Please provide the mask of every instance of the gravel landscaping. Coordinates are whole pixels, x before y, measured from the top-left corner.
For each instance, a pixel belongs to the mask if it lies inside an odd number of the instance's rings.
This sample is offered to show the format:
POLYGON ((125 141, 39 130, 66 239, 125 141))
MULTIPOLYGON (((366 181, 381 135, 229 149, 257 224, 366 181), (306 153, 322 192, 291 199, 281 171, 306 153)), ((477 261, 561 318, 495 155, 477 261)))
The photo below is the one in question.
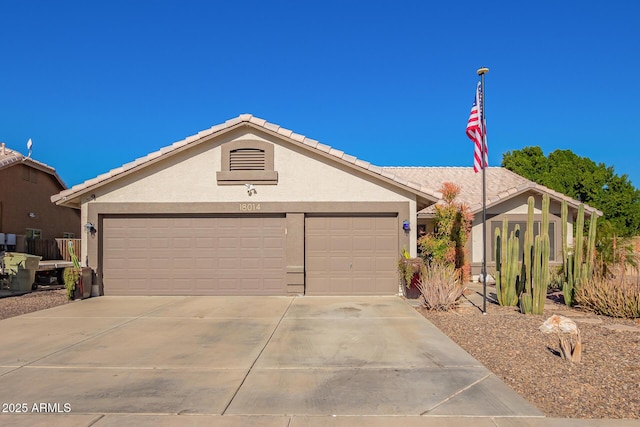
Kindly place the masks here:
MULTIPOLYGON (((447 335, 499 377, 508 385, 549 417, 588 418, 621 418, 640 419, 640 325, 637 319, 633 320, 614 319, 587 313, 547 300, 544 316, 522 315, 513 307, 501 307, 492 303, 487 303, 487 314, 483 315, 477 307, 463 306, 452 312, 429 312, 419 308, 420 312, 447 335), (575 320, 581 332, 583 345, 582 364, 573 364, 560 358, 557 336, 541 334, 538 328, 551 314, 560 314, 575 320)), ((68 303, 63 289, 41 289, 25 295, 0 298, 0 320, 68 303)))
POLYGON ((22 295, 15 296, 11 296, 0 298, 0 319, 4 319, 65 304, 69 302, 66 295, 66 289, 59 287, 41 288, 36 291, 22 295))
POLYGON ((632 320, 615 319, 588 313, 546 300, 544 315, 523 315, 514 307, 503 307, 488 302, 486 316, 477 307, 461 307, 452 312, 429 312, 423 309, 418 309, 425 317, 517 392, 549 417, 572 418, 613 418, 640 419, 640 326, 638 319, 632 320), (583 347, 581 364, 574 364, 561 358, 559 354, 560 348, 557 336, 542 334, 538 328, 552 314, 559 314, 574 320, 580 329, 583 347))

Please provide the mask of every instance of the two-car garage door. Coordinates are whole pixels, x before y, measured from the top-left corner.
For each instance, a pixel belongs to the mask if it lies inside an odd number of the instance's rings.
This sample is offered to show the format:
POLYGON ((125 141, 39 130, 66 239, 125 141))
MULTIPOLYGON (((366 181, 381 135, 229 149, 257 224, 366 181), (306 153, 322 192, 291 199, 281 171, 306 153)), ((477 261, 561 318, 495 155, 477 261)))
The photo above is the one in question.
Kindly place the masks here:
POLYGON ((250 217, 187 218, 183 217, 166 218, 158 217, 106 217, 103 221, 103 282, 105 295, 282 295, 286 293, 285 282, 285 216, 271 217, 250 217))
MULTIPOLYGON (((116 216, 103 218, 102 233, 103 286, 105 295, 286 295, 286 243, 285 216, 193 217, 116 216)), ((398 222, 397 216, 346 215, 342 216, 308 216, 300 236, 304 235, 305 295, 380 295, 397 293, 398 222)))

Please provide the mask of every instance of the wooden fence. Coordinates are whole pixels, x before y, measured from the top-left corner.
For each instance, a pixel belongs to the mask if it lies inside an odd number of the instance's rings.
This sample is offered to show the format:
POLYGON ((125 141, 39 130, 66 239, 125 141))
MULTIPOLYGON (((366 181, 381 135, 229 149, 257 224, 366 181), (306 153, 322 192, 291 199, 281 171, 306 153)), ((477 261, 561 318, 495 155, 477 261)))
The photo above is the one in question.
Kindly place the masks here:
POLYGON ((71 241, 76 256, 80 257, 81 247, 81 239, 61 239, 25 239, 25 252, 34 255, 41 256, 43 260, 58 260, 71 261, 71 257, 68 250, 68 242, 71 241))

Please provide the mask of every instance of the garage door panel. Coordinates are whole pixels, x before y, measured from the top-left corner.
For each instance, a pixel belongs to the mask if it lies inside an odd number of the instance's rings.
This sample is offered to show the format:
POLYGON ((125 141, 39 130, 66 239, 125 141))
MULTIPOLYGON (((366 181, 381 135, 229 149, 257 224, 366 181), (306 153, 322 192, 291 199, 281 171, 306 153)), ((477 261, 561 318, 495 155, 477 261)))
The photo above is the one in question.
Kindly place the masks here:
POLYGON ((340 217, 307 217, 305 224, 305 244, 306 284, 305 293, 309 295, 380 295, 397 294, 398 290, 397 268, 399 228, 397 216, 359 216, 355 215, 340 217))
POLYGON ((336 235, 330 237, 330 241, 329 248, 330 251, 345 251, 350 249, 352 245, 352 236, 336 235))
POLYGON ((363 273, 367 273, 372 271, 376 269, 375 266, 377 259, 368 257, 353 257, 352 268, 353 271, 363 273))
POLYGON ((165 278, 159 278, 154 281, 154 288, 155 288, 159 290, 166 291, 171 289, 171 285, 169 280, 165 278))
POLYGON ((240 246, 240 245, 237 238, 233 237, 222 237, 218 238, 218 243, 217 247, 221 250, 237 250, 240 246))
POLYGON ((279 270, 281 267, 281 262, 282 264, 281 258, 277 258, 271 257, 268 258, 266 257, 262 259, 263 265, 263 269, 268 270, 279 270))
POLYGON ((376 246, 376 238, 373 236, 361 236, 355 235, 353 239, 352 249, 356 251, 367 251, 371 248, 376 246))
POLYGON ((350 269, 350 265, 351 261, 349 258, 345 257, 330 257, 328 266, 331 271, 347 271, 350 269))
POLYGON ((228 295, 241 294, 264 295, 286 295, 285 276, 285 256, 284 217, 247 217, 196 218, 144 218, 108 217, 103 219, 103 282, 106 295, 228 295), (251 283, 244 283, 240 276, 250 277, 251 283), (157 282, 162 277, 162 283, 157 282))
MULTIPOLYGON (((185 248, 194 247, 198 249, 207 249, 213 247, 215 240, 213 237, 198 237, 200 238, 191 239, 187 239, 189 240, 189 244, 188 246, 184 246, 185 248)), ((180 239, 183 240, 188 240, 186 239, 180 239)))

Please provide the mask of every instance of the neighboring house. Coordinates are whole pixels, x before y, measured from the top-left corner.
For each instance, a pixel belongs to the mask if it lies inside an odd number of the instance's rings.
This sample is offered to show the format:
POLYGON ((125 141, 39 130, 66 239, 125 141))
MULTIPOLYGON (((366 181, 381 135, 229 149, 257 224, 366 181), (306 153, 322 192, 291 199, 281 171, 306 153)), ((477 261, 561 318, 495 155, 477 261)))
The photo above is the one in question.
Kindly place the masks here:
MULTIPOLYGON (((572 244, 573 225, 580 202, 562 194, 524 178, 502 167, 490 167, 486 169, 487 272, 495 271, 494 233, 496 228, 501 227, 504 216, 508 218, 510 231, 518 223, 521 230, 521 248, 526 226, 529 196, 535 196, 535 228, 539 227, 541 219, 542 194, 548 194, 550 198, 550 221, 549 230, 552 265, 562 264, 561 253, 562 248, 561 231, 561 204, 563 200, 567 202, 569 215, 568 244, 572 244)), ((384 167, 383 170, 391 174, 438 189, 446 182, 451 182, 460 186, 460 193, 456 201, 466 203, 474 215, 473 228, 468 246, 471 257, 472 276, 481 273, 483 255, 482 240, 482 173, 475 173, 472 167, 384 167)), ((435 206, 430 206, 418 212, 419 234, 433 231, 435 206)), ((601 212, 585 204, 585 218, 592 215, 603 216, 601 212)))
POLYGON ((51 196, 67 188, 53 167, 24 156, 20 153, 6 147, 5 143, 0 143, 0 231, 6 239, 11 235, 17 235, 17 242, 9 245, 21 250, 23 238, 47 239, 80 237, 80 210, 53 204, 50 200, 51 196))
POLYGON ((408 181, 338 150, 250 115, 241 115, 51 197, 57 205, 81 208, 81 221, 90 232, 82 232, 82 258, 94 269, 103 295, 386 295, 399 293, 397 263, 403 246, 416 255, 416 213, 438 201, 441 195, 428 187, 408 181))

